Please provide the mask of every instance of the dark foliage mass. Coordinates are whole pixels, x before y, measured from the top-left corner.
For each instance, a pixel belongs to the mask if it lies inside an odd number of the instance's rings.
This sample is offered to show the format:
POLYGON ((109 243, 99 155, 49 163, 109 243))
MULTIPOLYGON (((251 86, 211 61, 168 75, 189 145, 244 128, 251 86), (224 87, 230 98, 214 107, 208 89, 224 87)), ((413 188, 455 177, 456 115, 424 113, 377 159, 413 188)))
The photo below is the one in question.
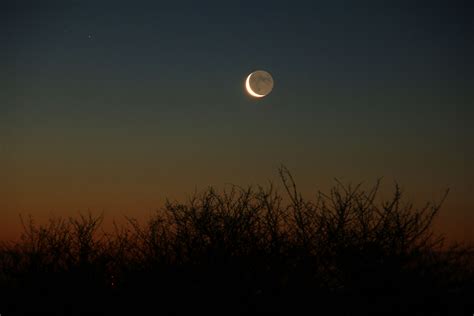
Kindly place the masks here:
POLYGON ((194 196, 184 203, 169 202, 144 225, 130 218, 126 225, 116 226, 113 234, 101 231, 102 218, 86 215, 68 219, 53 219, 46 225, 35 225, 32 219, 22 220, 24 231, 20 240, 2 244, 0 251, 0 314, 5 315, 29 314, 68 315, 107 314, 148 315, 168 315, 196 313, 227 315, 257 314, 382 315, 471 315, 474 311, 474 276, 472 248, 465 245, 446 245, 442 237, 432 233, 431 224, 443 201, 417 208, 403 201, 401 191, 397 185, 390 199, 381 202, 377 196, 378 183, 370 190, 337 182, 328 194, 319 193, 314 200, 305 200, 298 191, 289 172, 283 167, 280 174, 286 192, 280 193, 273 187, 242 188, 235 186, 221 192, 210 189, 194 196))

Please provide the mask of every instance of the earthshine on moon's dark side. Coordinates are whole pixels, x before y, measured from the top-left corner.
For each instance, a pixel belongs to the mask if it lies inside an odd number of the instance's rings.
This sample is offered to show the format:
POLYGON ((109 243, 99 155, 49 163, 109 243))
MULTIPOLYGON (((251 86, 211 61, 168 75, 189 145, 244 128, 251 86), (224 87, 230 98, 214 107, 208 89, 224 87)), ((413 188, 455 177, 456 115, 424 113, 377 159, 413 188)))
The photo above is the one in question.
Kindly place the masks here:
POLYGON ((272 91, 274 83, 272 76, 268 72, 261 70, 257 70, 248 75, 245 83, 247 91, 250 95, 254 97, 261 98, 266 96, 272 91))

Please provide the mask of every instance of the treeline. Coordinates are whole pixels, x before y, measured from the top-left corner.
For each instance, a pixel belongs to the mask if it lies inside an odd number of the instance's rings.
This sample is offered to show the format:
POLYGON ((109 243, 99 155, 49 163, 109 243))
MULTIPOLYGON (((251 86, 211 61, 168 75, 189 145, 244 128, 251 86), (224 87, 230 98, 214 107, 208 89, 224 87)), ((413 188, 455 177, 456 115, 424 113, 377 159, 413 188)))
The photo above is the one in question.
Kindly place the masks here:
POLYGON ((457 315, 473 313, 474 281, 473 248, 466 245, 447 245, 442 237, 432 232, 432 223, 445 197, 437 203, 418 208, 403 200, 401 189, 397 185, 390 199, 381 202, 377 196, 379 183, 367 191, 360 185, 345 185, 339 182, 327 193, 319 192, 313 200, 304 199, 298 191, 290 173, 283 167, 280 172, 284 193, 272 187, 241 188, 236 186, 220 192, 210 188, 183 203, 170 201, 143 225, 132 218, 109 234, 101 230, 102 217, 89 214, 67 219, 51 219, 47 225, 36 225, 32 218, 22 219, 24 230, 19 241, 2 243, 0 250, 0 314, 5 315, 42 314, 55 315, 122 314, 135 315, 156 314, 171 315, 203 312, 222 315, 265 314, 312 314, 457 315))

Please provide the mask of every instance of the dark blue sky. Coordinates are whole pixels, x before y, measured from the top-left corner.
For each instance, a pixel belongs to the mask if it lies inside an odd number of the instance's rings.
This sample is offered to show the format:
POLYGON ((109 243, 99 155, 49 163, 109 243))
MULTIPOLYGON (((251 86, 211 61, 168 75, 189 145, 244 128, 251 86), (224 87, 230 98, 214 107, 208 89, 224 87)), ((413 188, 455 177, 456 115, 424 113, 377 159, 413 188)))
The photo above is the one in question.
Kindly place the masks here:
POLYGON ((264 183, 275 176, 281 162, 293 170, 304 191, 313 192, 316 187, 327 187, 335 176, 350 181, 372 181, 379 177, 399 182, 420 199, 435 197, 446 187, 452 187, 446 224, 451 230, 462 220, 460 232, 471 230, 474 187, 473 69, 473 26, 471 10, 466 1, 258 1, 193 1, 164 5, 159 1, 12 1, 2 4, 0 20, 0 160, 2 204, 6 223, 16 221, 18 212, 49 214, 89 208, 119 214, 158 207, 165 196, 180 197, 187 192, 210 185, 264 183), (256 101, 246 95, 243 88, 244 78, 255 69, 265 69, 273 75, 276 85, 269 97, 256 101))

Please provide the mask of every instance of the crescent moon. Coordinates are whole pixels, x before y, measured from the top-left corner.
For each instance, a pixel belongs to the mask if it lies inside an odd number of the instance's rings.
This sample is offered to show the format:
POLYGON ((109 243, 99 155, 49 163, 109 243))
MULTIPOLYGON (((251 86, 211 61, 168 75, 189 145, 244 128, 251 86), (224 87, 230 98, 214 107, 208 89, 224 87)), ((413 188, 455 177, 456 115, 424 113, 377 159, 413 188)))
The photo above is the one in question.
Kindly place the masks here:
POLYGON ((251 76, 254 74, 252 73, 247 77, 246 82, 246 86, 247 92, 251 95, 255 97, 260 98, 264 97, 266 95, 261 95, 256 93, 251 89, 250 82, 249 83, 251 76))

